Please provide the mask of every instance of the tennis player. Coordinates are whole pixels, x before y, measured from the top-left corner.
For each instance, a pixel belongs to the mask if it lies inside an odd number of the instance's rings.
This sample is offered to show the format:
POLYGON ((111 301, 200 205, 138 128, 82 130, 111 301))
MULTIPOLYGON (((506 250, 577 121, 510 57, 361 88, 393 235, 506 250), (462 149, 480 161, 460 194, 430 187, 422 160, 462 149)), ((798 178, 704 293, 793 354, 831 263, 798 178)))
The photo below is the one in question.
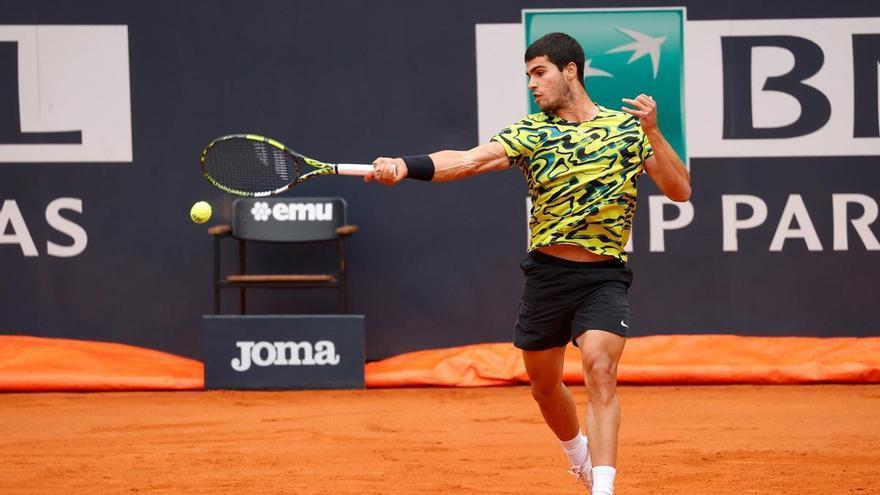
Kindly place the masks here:
POLYGON ((391 186, 406 178, 430 181, 450 181, 518 165, 525 177, 532 202, 529 254, 521 265, 526 281, 514 331, 514 345, 521 350, 533 395, 545 420, 561 443, 571 465, 570 472, 595 495, 614 495, 620 407, 616 391, 617 369, 631 322, 627 295, 632 279, 624 248, 629 237, 636 206, 636 184, 644 171, 672 201, 687 201, 691 193, 689 172, 657 126, 657 103, 647 94, 624 100, 620 111, 599 106, 591 99, 584 86, 584 51, 577 41, 564 33, 551 33, 528 46, 525 57, 528 87, 542 112, 532 114, 500 131, 490 142, 467 151, 440 151, 426 155, 375 159, 373 172, 364 178, 391 186), (565 348, 570 341, 580 350, 589 399, 586 414, 586 436, 580 431, 575 402, 562 381, 565 348))

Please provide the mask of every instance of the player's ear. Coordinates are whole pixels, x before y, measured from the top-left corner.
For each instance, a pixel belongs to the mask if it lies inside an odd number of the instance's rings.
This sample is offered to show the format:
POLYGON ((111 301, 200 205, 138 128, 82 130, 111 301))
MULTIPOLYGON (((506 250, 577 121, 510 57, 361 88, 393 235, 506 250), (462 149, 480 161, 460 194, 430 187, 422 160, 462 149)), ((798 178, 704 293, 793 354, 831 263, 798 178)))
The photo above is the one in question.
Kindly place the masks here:
POLYGON ((577 65, 573 62, 569 62, 564 69, 564 74, 567 80, 576 79, 578 74, 577 69, 577 65))

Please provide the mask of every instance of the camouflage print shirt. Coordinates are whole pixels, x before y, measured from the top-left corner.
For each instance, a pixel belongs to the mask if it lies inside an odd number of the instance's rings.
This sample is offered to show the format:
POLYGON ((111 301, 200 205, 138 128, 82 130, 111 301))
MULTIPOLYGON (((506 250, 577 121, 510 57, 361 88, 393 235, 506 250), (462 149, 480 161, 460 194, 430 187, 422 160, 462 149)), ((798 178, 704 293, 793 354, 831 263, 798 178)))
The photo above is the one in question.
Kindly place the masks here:
POLYGON ((637 118, 627 113, 599 107, 599 113, 590 121, 572 124, 553 114, 535 113, 504 129, 491 139, 503 146, 512 164, 520 167, 527 181, 532 204, 530 223, 530 251, 540 247, 564 243, 578 245, 597 254, 614 256, 626 262, 625 246, 629 237, 636 205, 636 183, 643 170, 643 162, 654 152, 637 118))

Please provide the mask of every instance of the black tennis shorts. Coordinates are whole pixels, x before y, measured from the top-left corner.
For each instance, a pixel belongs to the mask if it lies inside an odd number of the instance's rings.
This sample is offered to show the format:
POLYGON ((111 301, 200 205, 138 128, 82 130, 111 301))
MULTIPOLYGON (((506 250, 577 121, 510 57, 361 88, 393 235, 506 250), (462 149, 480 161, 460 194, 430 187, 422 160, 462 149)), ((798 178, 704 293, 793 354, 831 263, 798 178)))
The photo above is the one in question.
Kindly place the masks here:
POLYGON ((625 337, 630 324, 630 309, 627 294, 632 281, 632 271, 618 259, 596 262, 574 262, 534 251, 520 264, 525 276, 525 286, 514 331, 514 346, 524 350, 541 350, 565 346, 587 330, 604 330, 625 337))

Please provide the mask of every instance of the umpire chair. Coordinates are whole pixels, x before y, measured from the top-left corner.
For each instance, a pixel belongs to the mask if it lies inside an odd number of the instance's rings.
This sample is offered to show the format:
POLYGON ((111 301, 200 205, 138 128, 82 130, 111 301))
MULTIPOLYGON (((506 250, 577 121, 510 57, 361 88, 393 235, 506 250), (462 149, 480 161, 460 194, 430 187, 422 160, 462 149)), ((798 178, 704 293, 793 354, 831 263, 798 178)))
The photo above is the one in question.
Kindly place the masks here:
POLYGON ((218 225, 207 229, 213 238, 214 263, 213 278, 214 314, 220 314, 221 307, 220 300, 221 289, 239 289, 239 314, 246 314, 246 290, 250 288, 271 289, 298 289, 337 288, 339 313, 348 314, 345 240, 358 230, 358 226, 346 224, 347 205, 343 197, 281 198, 241 198, 234 201, 233 208, 232 225, 218 225), (246 248, 248 243, 332 243, 336 243, 336 274, 282 274, 248 273, 246 263, 246 248), (221 272, 221 246, 226 238, 237 240, 237 272, 223 276, 221 272))

